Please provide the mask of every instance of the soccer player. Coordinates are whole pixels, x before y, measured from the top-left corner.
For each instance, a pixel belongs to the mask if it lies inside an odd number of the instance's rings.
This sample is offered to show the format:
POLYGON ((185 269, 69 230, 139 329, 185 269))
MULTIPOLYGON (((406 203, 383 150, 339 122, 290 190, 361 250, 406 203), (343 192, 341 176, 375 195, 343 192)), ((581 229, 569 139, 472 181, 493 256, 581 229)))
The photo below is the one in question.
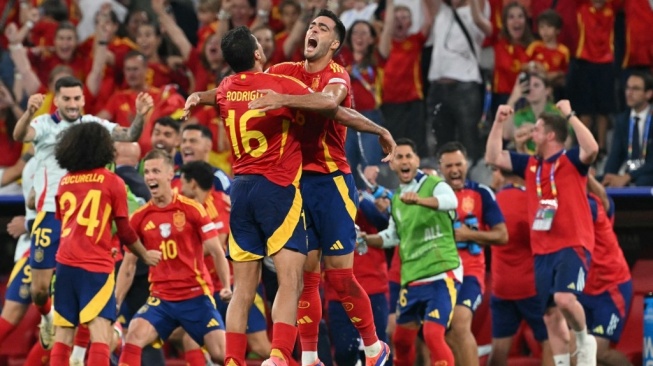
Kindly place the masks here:
POLYGON ((585 286, 585 277, 588 270, 588 260, 594 246, 594 233, 590 211, 586 196, 587 173, 598 152, 598 145, 591 133, 575 115, 568 100, 561 100, 556 104, 562 115, 544 113, 539 118, 532 133, 532 138, 536 145, 536 156, 530 156, 502 150, 501 131, 502 125, 514 110, 507 105, 500 106, 486 145, 486 161, 498 168, 514 172, 525 179, 526 186, 531 245, 535 260, 535 276, 537 293, 546 293, 548 307, 544 317, 555 365, 570 365, 569 328, 574 329, 578 345, 577 366, 596 365, 597 342, 595 338, 587 332, 585 313, 577 298, 585 286), (579 143, 579 148, 563 149, 568 132, 568 123, 572 127, 579 143))
MULTIPOLYGON (((247 311, 253 300, 258 277, 250 275, 261 270, 261 260, 265 255, 273 257, 280 285, 278 296, 272 311, 274 325, 271 358, 278 365, 285 365, 289 360, 296 333, 297 305, 293 299, 301 287, 301 267, 296 273, 297 265, 303 265, 306 249, 303 222, 301 193, 297 190, 301 173, 301 154, 296 127, 291 121, 303 125, 306 121, 304 115, 279 106, 259 110, 250 108, 247 103, 264 93, 258 91, 265 88, 274 90, 267 95, 284 95, 277 92, 293 95, 305 94, 310 109, 332 115, 338 104, 323 94, 310 95, 311 90, 293 78, 285 76, 259 74, 265 61, 265 57, 257 41, 246 28, 237 28, 222 40, 224 58, 239 75, 228 77, 217 90, 191 94, 187 101, 186 111, 199 104, 218 104, 228 130, 235 158, 234 169, 235 175, 245 175, 238 180, 239 192, 232 191, 231 234, 229 244, 229 255, 234 265, 235 292, 227 313, 229 320, 227 336, 227 364, 242 365, 246 344, 245 330, 247 311), (274 117, 279 123, 261 123, 274 117), (248 191, 256 192, 247 198, 248 191)), ((394 141, 386 130, 343 108, 338 108, 335 117, 364 132, 371 132, 385 136, 386 152, 391 153, 394 149, 394 141)), ((320 125, 312 125, 310 130, 319 129, 320 125)), ((369 305, 369 299, 361 292, 369 305)), ((374 331, 370 310, 370 322, 374 331)))
POLYGON ((496 202, 504 216, 508 232, 508 243, 503 246, 492 246, 491 272, 492 276, 492 295, 490 304, 492 321, 492 350, 488 360, 488 366, 507 366, 513 337, 517 332, 523 320, 531 327, 535 338, 542 346, 542 366, 553 366, 553 361, 543 318, 545 310, 535 288, 533 256, 531 250, 527 208, 523 203, 528 199, 523 179, 512 173, 493 168, 492 187, 496 192, 496 202))
MULTIPOLYGON (((224 329, 210 293, 210 281, 203 259, 205 249, 217 258, 220 245, 215 228, 202 206, 193 200, 174 193, 170 184, 174 174, 174 166, 171 157, 161 150, 155 149, 144 156, 144 176, 153 198, 131 215, 130 223, 147 248, 158 249, 162 251, 162 260, 158 265, 150 268, 151 293, 148 300, 130 322, 126 342, 120 358, 120 364, 126 366, 141 365, 142 348, 159 339, 166 340, 173 330, 180 326, 188 333, 197 344, 204 345, 214 362, 222 362, 224 353, 220 340, 224 329)), ((136 255, 126 252, 118 274, 116 286, 116 302, 120 306, 131 285, 136 264, 136 255)))
MULTIPOLYGON (((225 193, 212 189, 213 169, 208 163, 201 161, 186 163, 181 168, 181 194, 194 199, 203 204, 209 216, 216 225, 221 243, 226 249, 229 230, 229 208, 223 197, 225 193)), ((270 342, 266 331, 267 321, 260 285, 254 301, 254 306, 250 307, 246 332, 250 350, 262 357, 269 355, 271 348, 270 342)), ((221 276, 211 267, 215 267, 207 261, 206 264, 214 286, 214 298, 216 302, 216 306, 222 317, 226 319, 227 302, 231 297, 231 282, 229 278, 229 272, 221 276)))
MULTIPOLYGON (((313 126, 305 130, 302 138, 303 174, 301 184, 307 220, 309 243, 309 253, 304 270, 304 284, 298 316, 300 337, 302 344, 302 365, 320 365, 317 352, 319 321, 322 317, 321 299, 319 294, 320 274, 320 252, 324 255, 325 277, 338 295, 339 299, 345 306, 348 315, 358 330, 364 343, 367 365, 383 365, 389 356, 389 347, 377 338, 369 299, 354 276, 352 267, 356 236, 354 224, 358 199, 354 180, 345 155, 345 144, 346 128, 331 119, 310 115, 306 117, 313 126)), ((305 62, 279 64, 271 67, 268 73, 288 75, 301 80, 312 88, 333 99, 334 104, 351 107, 350 80, 347 71, 331 59, 340 48, 345 39, 345 27, 335 13, 322 9, 311 23, 305 37, 305 62)), ((265 110, 280 106, 303 109, 310 109, 314 107, 310 98, 284 95, 267 94, 266 96, 250 103, 250 107, 265 110)), ((383 136, 378 129, 370 132, 383 136)), ((382 139, 383 150, 388 152, 382 139)))
POLYGON ((448 185, 452 187, 455 192, 458 202, 455 235, 459 254, 463 262, 464 278, 457 299, 451 329, 447 336, 447 341, 456 355, 456 359, 460 365, 471 366, 478 365, 478 359, 477 344, 471 329, 473 317, 476 310, 481 303, 485 287, 485 275, 486 269, 484 245, 502 245, 508 241, 508 234, 504 218, 496 202, 494 194, 489 187, 467 179, 468 165, 466 149, 460 142, 452 141, 441 146, 438 155, 442 174, 448 185))
POLYGON ((397 139, 397 152, 390 165, 399 177, 400 186, 392 197, 390 226, 378 234, 370 235, 363 233, 362 237, 369 246, 387 248, 399 245, 399 252, 401 260, 401 287, 397 319, 393 339, 395 351, 393 366, 412 366, 415 362, 415 342, 419 329, 423 327, 424 339, 430 352, 432 365, 454 365, 454 356, 445 339, 445 334, 452 320, 458 289, 463 277, 461 262, 454 239, 453 222, 458 201, 452 188, 439 177, 425 174, 418 169, 420 161, 415 143, 408 139, 397 139))
POLYGON ((633 366, 624 354, 611 348, 611 344, 619 343, 632 301, 633 292, 632 281, 628 265, 621 249, 611 221, 614 213, 614 203, 606 194, 600 183, 594 181, 590 185, 589 201, 594 223, 595 246, 585 288, 579 299, 586 312, 588 331, 596 337, 597 345, 597 360, 600 365, 617 366, 633 366), (607 200, 607 207, 603 202, 601 195, 607 200))
POLYGON ((16 141, 33 142, 35 149, 35 158, 39 163, 35 174, 34 183, 38 213, 31 233, 30 265, 32 269, 32 279, 31 294, 34 303, 42 314, 40 337, 43 347, 49 350, 52 346, 52 317, 49 296, 50 283, 55 265, 55 255, 59 246, 61 223, 54 217, 55 205, 54 198, 62 176, 66 174, 66 170, 60 167, 55 159, 54 148, 59 139, 59 133, 75 124, 82 123, 99 123, 108 130, 115 141, 137 141, 142 131, 145 116, 153 106, 152 98, 146 93, 139 94, 136 100, 136 115, 130 127, 126 128, 90 115, 81 115, 84 104, 83 83, 74 77, 61 77, 55 84, 55 94, 54 101, 57 111, 53 114, 39 116, 32 120, 34 114, 44 102, 44 96, 40 94, 30 96, 27 109, 14 128, 13 136, 16 141))
MULTIPOLYGON (((184 164, 195 161, 203 161, 208 162, 210 153, 212 146, 212 133, 207 126, 195 124, 191 124, 186 126, 182 129, 181 136, 181 157, 184 164)), ((213 185, 215 190, 227 193, 229 193, 231 185, 231 181, 225 172, 220 169, 213 167, 214 175, 213 185)), ((179 189, 182 184, 179 180, 179 175, 176 175, 172 182, 173 188, 179 189)))
POLYGON ((109 344, 113 335, 112 324, 115 319, 114 274, 113 244, 111 238, 111 226, 114 221, 118 229, 117 233, 121 240, 148 265, 156 265, 162 254, 154 249, 147 252, 128 223, 127 193, 124 183, 119 177, 104 167, 114 160, 113 142, 107 129, 99 124, 78 124, 67 129, 56 146, 55 157, 60 167, 69 171, 62 178, 55 198, 57 219, 61 220, 61 242, 56 256, 57 260, 54 304, 55 310, 54 323, 56 327, 55 340, 51 356, 51 365, 56 366, 68 365, 76 325, 87 324, 93 341, 89 353, 89 363, 95 365, 109 365, 109 344))

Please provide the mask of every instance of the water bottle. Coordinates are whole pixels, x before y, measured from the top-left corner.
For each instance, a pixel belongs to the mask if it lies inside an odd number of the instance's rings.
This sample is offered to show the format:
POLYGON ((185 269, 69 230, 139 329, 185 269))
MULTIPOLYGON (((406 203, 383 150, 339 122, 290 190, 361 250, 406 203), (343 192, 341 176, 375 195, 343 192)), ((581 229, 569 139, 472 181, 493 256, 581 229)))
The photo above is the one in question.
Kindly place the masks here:
POLYGON ((653 366, 653 292, 649 292, 644 299, 644 310, 643 333, 643 366, 653 366))
POLYGON ((363 255, 367 253, 368 251, 368 246, 366 241, 361 235, 360 229, 358 225, 355 226, 356 230, 356 246, 355 250, 359 255, 363 255))
MULTIPOLYGON (((468 245, 468 243, 466 242, 456 242, 456 247, 459 249, 467 249, 468 245)), ((454 230, 459 228, 462 226, 461 222, 456 220, 455 222, 454 220, 453 226, 454 230)))
MULTIPOLYGON (((477 217, 473 215, 468 215, 465 219, 465 224, 471 229, 477 232, 479 228, 478 221, 477 217)), ((480 245, 476 243, 472 242, 469 242, 468 246, 468 250, 471 254, 476 256, 481 254, 482 253, 482 249, 480 245)))

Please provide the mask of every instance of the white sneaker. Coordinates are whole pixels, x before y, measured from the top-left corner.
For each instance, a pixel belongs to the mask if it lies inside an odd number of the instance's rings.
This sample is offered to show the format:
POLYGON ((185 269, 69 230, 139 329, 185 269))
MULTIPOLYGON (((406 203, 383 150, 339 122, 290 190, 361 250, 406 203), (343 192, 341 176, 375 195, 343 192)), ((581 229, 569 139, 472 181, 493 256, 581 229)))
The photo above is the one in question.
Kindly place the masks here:
POLYGON ((577 345, 577 366, 597 366, 597 343, 595 337, 591 335, 587 335, 585 342, 581 345, 577 345))
POLYGON ((51 316, 46 315, 42 316, 40 325, 39 326, 39 340, 42 347, 46 350, 51 350, 53 346, 54 340, 54 328, 53 321, 51 316))

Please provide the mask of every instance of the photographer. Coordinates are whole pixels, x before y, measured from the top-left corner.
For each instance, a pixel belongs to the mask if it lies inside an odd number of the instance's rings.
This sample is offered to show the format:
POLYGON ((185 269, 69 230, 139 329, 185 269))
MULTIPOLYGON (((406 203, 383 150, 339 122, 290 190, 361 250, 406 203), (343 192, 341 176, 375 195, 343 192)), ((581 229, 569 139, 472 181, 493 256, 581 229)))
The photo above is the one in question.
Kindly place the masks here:
MULTIPOLYGON (((535 145, 531 138, 531 133, 540 114, 544 112, 559 113, 555 105, 551 100, 552 90, 547 80, 545 74, 536 72, 528 73, 522 72, 515 83, 507 104, 517 111, 503 126, 503 139, 512 143, 518 152, 533 155, 535 150, 535 145), (517 108, 518 103, 524 106, 520 108, 517 108)), ((568 149, 572 143, 572 138, 570 134, 565 144, 568 149)))

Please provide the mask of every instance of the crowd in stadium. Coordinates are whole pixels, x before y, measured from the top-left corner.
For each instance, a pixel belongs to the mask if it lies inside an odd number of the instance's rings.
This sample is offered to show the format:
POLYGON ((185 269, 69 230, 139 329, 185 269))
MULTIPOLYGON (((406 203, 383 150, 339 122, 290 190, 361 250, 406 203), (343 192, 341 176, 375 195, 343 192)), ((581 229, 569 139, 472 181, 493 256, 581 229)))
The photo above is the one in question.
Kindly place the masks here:
POLYGON ((34 309, 41 315, 23 365, 163 365, 179 358, 189 365, 459 365, 508 365, 515 353, 512 341, 528 332, 533 340, 521 353, 540 365, 632 365, 634 361, 614 348, 623 332, 633 294, 630 270, 613 229, 615 206, 605 188, 653 185, 653 157, 649 157, 653 88, 653 3, 644 0, 109 0, 0 0, 0 196, 21 195, 25 202, 25 215, 13 217, 5 229, 16 241, 15 264, 8 277, 0 319, 0 352, 34 309), (480 306, 491 309, 491 351, 483 351, 472 323, 480 306))

